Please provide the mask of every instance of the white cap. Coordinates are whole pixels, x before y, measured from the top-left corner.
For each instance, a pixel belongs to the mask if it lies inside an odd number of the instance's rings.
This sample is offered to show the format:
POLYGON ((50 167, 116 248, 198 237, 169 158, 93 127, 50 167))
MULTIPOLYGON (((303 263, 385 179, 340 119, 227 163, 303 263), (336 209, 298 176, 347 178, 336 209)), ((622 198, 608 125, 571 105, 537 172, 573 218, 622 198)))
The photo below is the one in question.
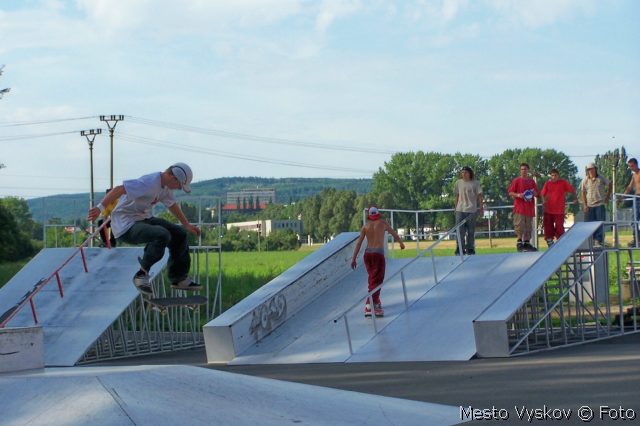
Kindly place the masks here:
POLYGON ((170 168, 172 174, 176 177, 180 184, 183 191, 187 193, 191 193, 191 188, 190 186, 193 176, 191 168, 187 164, 180 162, 173 164, 170 168))

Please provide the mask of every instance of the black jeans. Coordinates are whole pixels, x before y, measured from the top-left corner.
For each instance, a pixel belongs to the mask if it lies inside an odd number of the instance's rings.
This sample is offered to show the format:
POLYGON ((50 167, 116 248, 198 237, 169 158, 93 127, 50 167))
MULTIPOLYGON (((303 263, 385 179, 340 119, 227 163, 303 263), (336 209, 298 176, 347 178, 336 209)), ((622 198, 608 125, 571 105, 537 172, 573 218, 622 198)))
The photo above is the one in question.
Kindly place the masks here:
POLYGON ((119 240, 131 244, 139 244, 146 243, 143 256, 140 260, 141 266, 147 271, 164 256, 165 248, 169 248, 168 272, 168 276, 171 282, 175 283, 185 279, 188 275, 190 264, 190 259, 189 250, 186 232, 183 227, 171 223, 163 219, 153 217, 135 223, 126 233, 119 237, 119 240))

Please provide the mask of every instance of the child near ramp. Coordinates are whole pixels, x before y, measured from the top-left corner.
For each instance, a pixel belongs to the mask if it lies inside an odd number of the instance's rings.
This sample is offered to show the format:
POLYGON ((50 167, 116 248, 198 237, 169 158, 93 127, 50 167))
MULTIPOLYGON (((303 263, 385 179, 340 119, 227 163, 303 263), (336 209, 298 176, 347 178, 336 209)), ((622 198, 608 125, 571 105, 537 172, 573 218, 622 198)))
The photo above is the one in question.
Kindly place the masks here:
MULTIPOLYGON (((354 250, 351 265, 352 269, 355 269, 357 265, 356 260, 364 239, 366 236, 367 244, 363 259, 368 275, 368 291, 371 291, 384 281, 386 263, 384 254, 384 250, 386 242, 385 237, 385 232, 388 232, 399 244, 402 250, 406 247, 398 235, 388 223, 380 218, 380 214, 377 207, 373 206, 368 209, 368 221, 362 228, 354 250)), ((374 307, 373 311, 376 317, 384 316, 384 311, 380 299, 380 289, 372 294, 374 307)), ((371 317, 372 313, 371 304, 368 297, 365 303, 365 317, 371 317)))
POLYGON ((111 215, 112 232, 118 240, 131 244, 146 244, 143 257, 139 258, 140 268, 133 278, 133 283, 141 293, 149 295, 153 294, 149 274, 150 268, 164 256, 165 248, 169 248, 168 273, 172 288, 192 291, 202 289, 200 285, 192 281, 188 276, 190 265, 190 258, 187 237, 185 230, 197 236, 201 233, 199 228, 190 224, 173 196, 173 190, 180 189, 189 194, 193 175, 190 167, 184 163, 176 163, 162 172, 151 173, 137 179, 127 180, 107 193, 100 203, 89 210, 87 218, 91 222, 105 212, 106 206, 110 206, 115 200, 119 199, 111 215), (172 214, 181 222, 182 227, 163 219, 152 217, 152 206, 159 202, 163 203, 172 214))

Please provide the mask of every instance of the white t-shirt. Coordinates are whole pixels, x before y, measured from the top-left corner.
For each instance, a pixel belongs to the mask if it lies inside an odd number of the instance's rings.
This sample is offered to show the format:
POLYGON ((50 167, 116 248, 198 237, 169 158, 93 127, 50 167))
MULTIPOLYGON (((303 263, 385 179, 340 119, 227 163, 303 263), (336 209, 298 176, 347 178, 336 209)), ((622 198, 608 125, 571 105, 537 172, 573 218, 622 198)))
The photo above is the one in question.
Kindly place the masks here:
POLYGON ((151 210, 156 203, 161 202, 168 208, 172 206, 176 201, 171 190, 161 186, 161 173, 158 172, 143 176, 137 179, 127 180, 122 183, 126 192, 120 199, 118 203, 111 215, 111 226, 113 234, 117 238, 127 232, 134 223, 152 217, 151 210))
POLYGON ((478 195, 483 193, 479 181, 477 180, 464 181, 463 179, 459 179, 455 185, 454 192, 458 197, 458 201, 454 211, 469 213, 475 213, 478 209, 478 195))

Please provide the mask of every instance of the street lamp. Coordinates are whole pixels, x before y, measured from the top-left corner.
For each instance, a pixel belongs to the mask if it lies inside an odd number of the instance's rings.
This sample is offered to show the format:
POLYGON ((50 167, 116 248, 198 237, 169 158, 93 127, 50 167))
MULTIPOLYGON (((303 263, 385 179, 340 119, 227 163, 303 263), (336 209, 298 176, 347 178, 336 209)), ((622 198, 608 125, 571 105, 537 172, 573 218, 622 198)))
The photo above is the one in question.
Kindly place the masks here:
POLYGON ((113 181, 113 172, 114 168, 113 161, 113 146, 114 130, 118 122, 124 120, 124 115, 112 115, 108 116, 104 115, 100 115, 100 120, 106 123, 109 129, 110 137, 110 188, 114 188, 113 181))
MULTIPOLYGON (((86 138, 89 146, 90 156, 90 195, 89 208, 92 208, 94 204, 94 187, 93 164, 93 144, 96 136, 102 133, 102 129, 92 129, 88 130, 84 130, 79 133, 86 138)), ((90 233, 93 234, 93 221, 90 224, 90 233)))

